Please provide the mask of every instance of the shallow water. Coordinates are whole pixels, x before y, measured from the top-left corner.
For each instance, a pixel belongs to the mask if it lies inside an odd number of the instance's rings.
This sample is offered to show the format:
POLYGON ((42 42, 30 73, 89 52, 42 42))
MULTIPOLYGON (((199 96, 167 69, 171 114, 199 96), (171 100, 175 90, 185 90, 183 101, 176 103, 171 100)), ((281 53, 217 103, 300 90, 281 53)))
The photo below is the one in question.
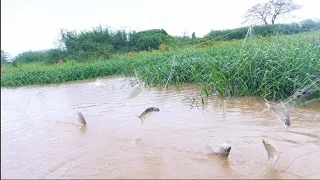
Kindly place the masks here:
POLYGON ((254 98, 239 98, 222 100, 216 97, 204 98, 204 107, 195 94, 200 90, 194 86, 186 86, 179 90, 172 88, 162 94, 159 89, 144 89, 137 97, 127 100, 130 89, 129 82, 119 76, 100 80, 108 86, 100 87, 93 87, 95 80, 82 81, 58 85, 24 87, 13 89, 1 88, 1 176, 6 179, 15 178, 192 178, 320 178, 319 162, 320 152, 320 103, 314 103, 302 108, 290 108, 291 125, 287 130, 275 117, 264 111, 265 107, 264 102, 254 98), (279 150, 283 152, 273 169, 269 168, 267 153, 262 143, 262 137, 269 137, 279 150), (218 142, 229 141, 232 147, 228 158, 207 154, 206 145, 214 147, 218 142), (143 124, 137 116, 150 106, 159 108, 160 112, 153 113, 143 124), (87 122, 87 128, 81 127, 77 119, 77 109, 82 112, 87 122), (192 107, 190 103, 193 96, 199 102, 198 107, 192 107))

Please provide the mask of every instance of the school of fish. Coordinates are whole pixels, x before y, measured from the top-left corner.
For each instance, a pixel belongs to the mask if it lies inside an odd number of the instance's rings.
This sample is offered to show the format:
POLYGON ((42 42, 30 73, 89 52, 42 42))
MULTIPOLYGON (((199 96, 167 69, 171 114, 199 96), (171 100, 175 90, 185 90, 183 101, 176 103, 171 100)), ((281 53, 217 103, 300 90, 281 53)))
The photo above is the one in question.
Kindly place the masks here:
MULTIPOLYGON (((267 100, 266 102, 267 110, 269 111, 279 119, 287 129, 290 125, 290 117, 289 113, 287 109, 281 101, 281 106, 275 105, 271 105, 267 100)), ((267 153, 268 161, 271 162, 271 166, 274 167, 275 163, 277 162, 279 158, 281 153, 271 141, 269 138, 262 138, 262 143, 267 153)), ((224 143, 217 144, 215 148, 210 147, 212 146, 207 145, 206 147, 209 152, 209 154, 212 154, 221 156, 228 157, 231 151, 231 146, 229 143, 223 142, 224 143)), ((146 118, 150 115, 155 112, 159 112, 160 110, 159 108, 155 107, 147 107, 140 115, 136 115, 141 121, 142 125, 143 124, 146 118)), ((129 94, 127 98, 128 99, 132 99, 138 95, 141 91, 141 86, 140 84, 136 84, 132 89, 129 94)), ((82 113, 77 110, 78 117, 78 121, 82 124, 81 125, 86 127, 87 123, 82 113)), ((96 86, 108 86, 103 84, 98 79, 95 83, 96 86)))

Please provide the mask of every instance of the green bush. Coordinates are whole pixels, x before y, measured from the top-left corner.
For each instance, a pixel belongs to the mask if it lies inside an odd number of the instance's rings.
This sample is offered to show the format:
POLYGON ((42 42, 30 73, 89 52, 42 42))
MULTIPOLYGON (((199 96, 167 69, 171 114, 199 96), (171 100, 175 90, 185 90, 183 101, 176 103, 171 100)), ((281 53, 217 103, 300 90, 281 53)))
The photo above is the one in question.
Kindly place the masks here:
POLYGON ((170 46, 174 46, 178 43, 177 42, 175 38, 169 35, 168 35, 166 31, 162 29, 151 29, 153 30, 148 30, 139 32, 137 33, 133 33, 131 36, 130 43, 132 47, 136 50, 141 51, 148 51, 154 49, 159 49, 160 44, 166 44, 170 46))
MULTIPOLYGON (((277 24, 259 25, 253 26, 253 31, 254 35, 269 36, 279 34, 283 35, 292 34, 296 34, 304 32, 309 32, 313 30, 320 30, 320 22, 314 22, 313 20, 309 19, 307 20, 301 21, 300 23, 282 24, 277 24)), ((214 39, 221 40, 243 39, 246 37, 248 31, 248 27, 242 27, 240 28, 231 29, 223 30, 215 30, 210 32, 206 35, 203 37, 208 40, 214 39)))
POLYGON ((17 55, 14 59, 15 62, 18 63, 26 63, 37 62, 44 61, 46 57, 46 52, 44 51, 26 51, 28 52, 24 52, 17 55))
POLYGON ((66 58, 67 56, 66 52, 62 50, 58 49, 50 49, 46 51, 46 56, 44 61, 49 64, 59 63, 57 62, 60 60, 62 60, 66 58))
POLYGON ((1 66, 4 64, 8 63, 10 59, 10 54, 6 52, 3 50, 1 50, 1 66))
POLYGON ((20 63, 27 63, 40 62, 44 62, 49 64, 53 64, 58 62, 58 60, 63 59, 65 59, 67 55, 65 51, 58 49, 48 49, 50 50, 36 51, 28 51, 17 55, 13 60, 14 63, 15 61, 15 64, 20 63))

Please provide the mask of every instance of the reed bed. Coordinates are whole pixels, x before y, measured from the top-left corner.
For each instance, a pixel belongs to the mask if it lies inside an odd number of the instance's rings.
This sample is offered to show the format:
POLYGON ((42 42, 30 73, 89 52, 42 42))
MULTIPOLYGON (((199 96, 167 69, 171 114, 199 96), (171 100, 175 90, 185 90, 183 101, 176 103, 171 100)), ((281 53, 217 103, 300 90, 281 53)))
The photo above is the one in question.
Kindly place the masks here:
POLYGON ((68 61, 62 64, 48 65, 41 63, 34 63, 26 65, 20 65, 16 67, 5 67, 1 75, 1 87, 11 87, 41 84, 53 84, 85 79, 114 75, 134 76, 136 71, 140 80, 149 86, 162 87, 172 83, 178 87, 185 83, 195 83, 203 86, 204 91, 207 95, 212 93, 217 92, 222 96, 264 96, 267 94, 274 99, 283 99, 289 97, 297 90, 313 82, 320 77, 320 31, 293 35, 288 35, 265 37, 257 37, 244 40, 221 42, 216 45, 185 49, 181 49, 177 51, 158 51, 116 55, 107 60, 82 63, 77 63, 72 61, 68 61))

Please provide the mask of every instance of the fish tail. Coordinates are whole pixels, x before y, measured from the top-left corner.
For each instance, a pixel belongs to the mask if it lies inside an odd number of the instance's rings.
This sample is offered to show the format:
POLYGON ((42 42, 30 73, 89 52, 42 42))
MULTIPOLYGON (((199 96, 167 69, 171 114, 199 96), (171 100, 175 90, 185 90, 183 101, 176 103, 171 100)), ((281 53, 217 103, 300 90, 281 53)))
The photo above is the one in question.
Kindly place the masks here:
POLYGON ((213 149, 208 145, 207 144, 206 149, 210 152, 208 153, 213 153, 213 149))
POLYGON ((141 115, 136 115, 136 117, 138 117, 141 121, 143 125, 143 120, 141 115))
POLYGON ((277 156, 273 158, 272 165, 273 167, 275 163, 276 163, 280 156, 280 154, 277 154, 277 156))

